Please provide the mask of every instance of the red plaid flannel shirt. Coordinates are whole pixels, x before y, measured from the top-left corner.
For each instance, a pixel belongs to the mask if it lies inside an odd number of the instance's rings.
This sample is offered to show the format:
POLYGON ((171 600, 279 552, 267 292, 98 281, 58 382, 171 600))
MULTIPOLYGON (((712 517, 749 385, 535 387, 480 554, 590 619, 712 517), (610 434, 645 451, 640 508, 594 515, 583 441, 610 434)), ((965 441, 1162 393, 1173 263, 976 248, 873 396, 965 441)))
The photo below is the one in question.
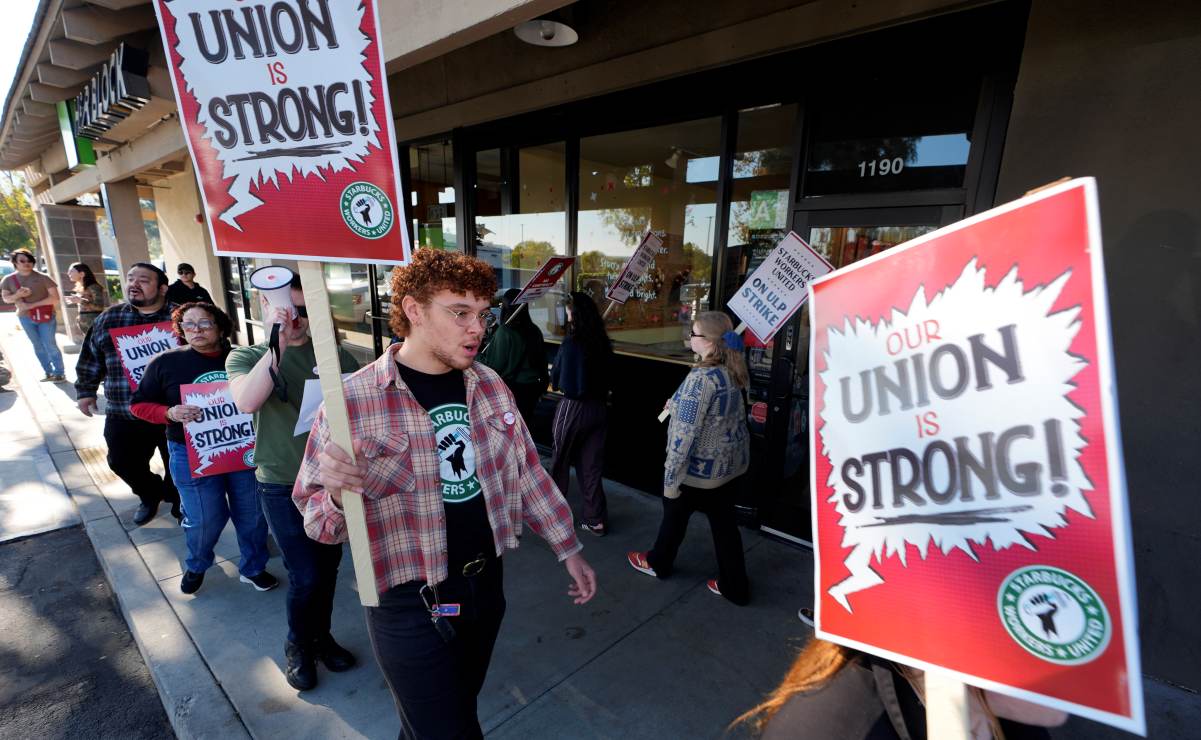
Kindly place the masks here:
MULTIPOLYGON (((447 578, 447 546, 436 440, 431 419, 401 379, 395 363, 396 344, 374 362, 354 374, 344 385, 353 438, 363 440, 361 454, 368 466, 363 498, 377 584, 380 593, 398 584, 417 581, 438 584, 447 578)), ((508 388, 494 371, 477 363, 464 371, 467 404, 476 451, 476 467, 498 553, 517 547, 523 519, 549 544, 560 561, 583 549, 575 535, 571 510, 544 468, 508 388)), ((303 516, 307 535, 323 543, 342 543, 348 539, 343 511, 335 506, 321 484, 317 455, 330 438, 323 406, 313 425, 292 497, 303 516)))

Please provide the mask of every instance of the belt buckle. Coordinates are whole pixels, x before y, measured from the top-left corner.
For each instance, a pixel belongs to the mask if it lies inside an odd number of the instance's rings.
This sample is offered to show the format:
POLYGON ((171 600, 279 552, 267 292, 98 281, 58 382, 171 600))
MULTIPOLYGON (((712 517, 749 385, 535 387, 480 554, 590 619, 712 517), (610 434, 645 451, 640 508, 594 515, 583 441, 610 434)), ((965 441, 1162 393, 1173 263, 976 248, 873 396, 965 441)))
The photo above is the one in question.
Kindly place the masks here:
POLYGON ((465 577, 473 577, 480 574, 484 570, 487 561, 485 556, 481 555, 474 559, 464 564, 462 568, 462 575, 465 577))

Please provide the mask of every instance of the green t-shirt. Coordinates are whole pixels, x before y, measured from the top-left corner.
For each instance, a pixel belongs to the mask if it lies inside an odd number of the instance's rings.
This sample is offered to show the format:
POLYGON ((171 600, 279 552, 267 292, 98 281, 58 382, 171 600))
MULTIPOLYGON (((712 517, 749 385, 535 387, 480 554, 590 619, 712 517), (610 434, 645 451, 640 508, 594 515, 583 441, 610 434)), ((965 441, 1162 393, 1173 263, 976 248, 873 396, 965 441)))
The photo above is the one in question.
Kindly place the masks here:
MULTIPOLYGON (((318 378, 312 341, 300 346, 289 346, 284 352, 279 371, 287 390, 287 400, 282 402, 274 392, 253 416, 256 439, 254 455, 257 481, 288 485, 293 484, 298 473, 308 436, 308 432, 298 435, 293 434, 299 415, 306 380, 318 378)), ((226 367, 230 380, 248 374, 269 350, 265 343, 246 347, 235 347, 226 359, 226 367)), ((359 368, 358 361, 344 349, 339 348, 342 373, 353 372, 359 368)))

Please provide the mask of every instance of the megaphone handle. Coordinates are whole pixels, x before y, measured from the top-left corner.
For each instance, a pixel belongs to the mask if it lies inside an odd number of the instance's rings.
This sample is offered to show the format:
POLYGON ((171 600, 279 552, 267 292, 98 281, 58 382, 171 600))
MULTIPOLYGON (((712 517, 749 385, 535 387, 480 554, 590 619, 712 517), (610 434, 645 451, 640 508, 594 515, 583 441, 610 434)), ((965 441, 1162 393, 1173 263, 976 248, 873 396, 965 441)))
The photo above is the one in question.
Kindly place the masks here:
POLYGON ((279 366, 280 360, 279 337, 281 328, 281 324, 273 324, 269 341, 269 351, 272 353, 274 360, 273 366, 269 368, 269 374, 272 379, 275 392, 280 400, 286 402, 287 400, 287 389, 281 376, 277 372, 275 368, 279 366))

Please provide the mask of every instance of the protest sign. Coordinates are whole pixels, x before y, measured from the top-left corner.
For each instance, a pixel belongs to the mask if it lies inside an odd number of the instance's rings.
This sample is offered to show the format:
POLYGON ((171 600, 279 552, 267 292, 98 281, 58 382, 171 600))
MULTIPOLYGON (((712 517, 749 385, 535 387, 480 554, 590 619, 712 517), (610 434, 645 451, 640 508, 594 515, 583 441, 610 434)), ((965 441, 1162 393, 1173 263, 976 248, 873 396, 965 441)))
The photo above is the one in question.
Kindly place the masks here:
POLYGON ((161 353, 179 346, 179 341, 174 332, 173 323, 168 321, 108 329, 109 333, 132 391, 137 391, 146 368, 154 357, 161 353))
POLYGON ((171 69, 179 112, 199 181, 216 254, 247 257, 277 256, 303 260, 381 263, 406 263, 412 250, 400 200, 400 178, 379 39, 375 1, 283 0, 254 5, 237 0, 155 0, 154 4, 171 69))
POLYGON ((195 478, 253 469, 255 437, 252 415, 238 411, 231 394, 227 380, 180 385, 181 404, 199 407, 202 413, 201 419, 184 424, 189 469, 195 478))
POLYGON ((726 307, 736 314, 760 341, 767 342, 808 299, 808 286, 814 279, 831 271, 832 265, 798 236, 791 231, 751 274, 726 307))
POLYGON ((624 304, 628 299, 631 292, 647 271, 662 248, 662 239, 649 230, 643 237, 634 253, 626 262, 617 278, 607 291, 605 296, 615 303, 624 304))
POLYGON ((1142 734, 1144 723, 1129 522, 1119 439, 1095 183, 1083 178, 1043 191, 932 233, 814 281, 811 308, 811 449, 818 636, 921 668, 945 671, 966 683, 1048 705, 1142 734))
POLYGON ((513 304, 518 305, 530 302, 545 295, 563 276, 574 261, 575 257, 566 257, 556 256, 549 258, 526 284, 514 299, 513 304))

